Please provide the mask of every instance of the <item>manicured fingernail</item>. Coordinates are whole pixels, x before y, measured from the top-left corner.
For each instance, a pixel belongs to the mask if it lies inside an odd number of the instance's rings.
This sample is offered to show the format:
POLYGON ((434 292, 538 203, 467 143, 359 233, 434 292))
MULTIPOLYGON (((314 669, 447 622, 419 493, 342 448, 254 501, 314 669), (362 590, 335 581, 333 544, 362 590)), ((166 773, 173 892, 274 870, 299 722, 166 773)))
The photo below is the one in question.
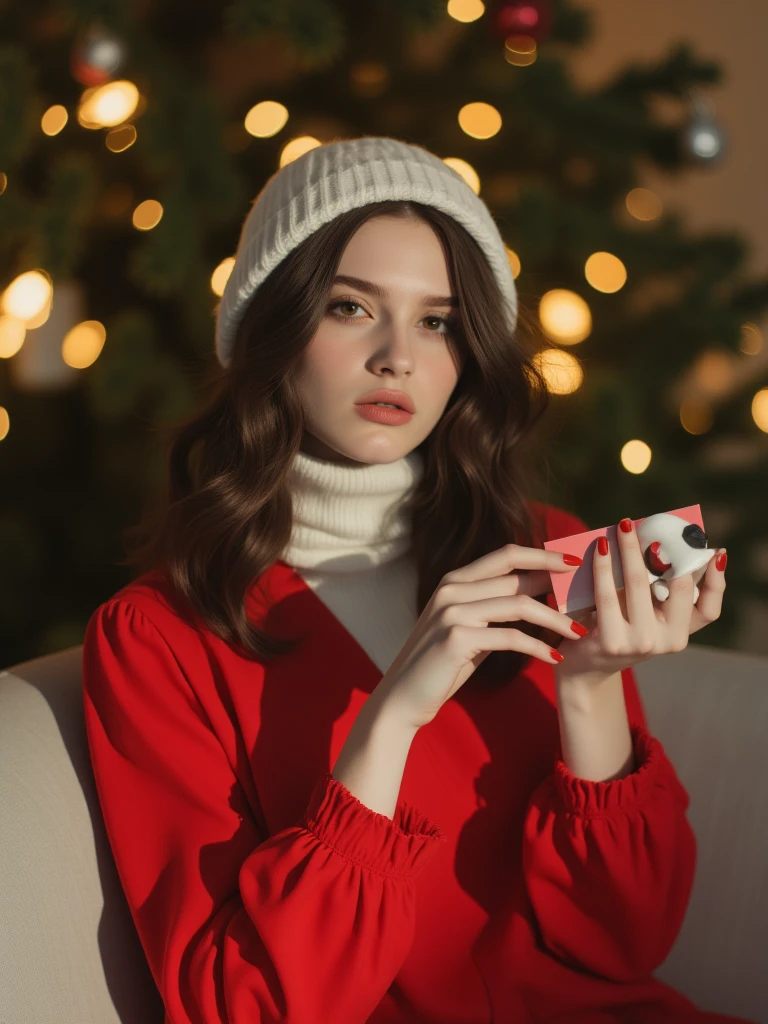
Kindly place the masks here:
POLYGON ((620 527, 623 532, 628 533, 632 531, 632 520, 629 518, 625 518, 620 521, 620 527))
POLYGON ((609 547, 607 538, 604 535, 598 538, 597 546, 599 554, 604 556, 608 554, 609 547))
POLYGON ((587 635, 589 631, 588 629, 579 623, 572 621, 571 626, 572 631, 581 637, 583 637, 587 635))
POLYGON ((726 567, 727 561, 727 552, 722 552, 716 556, 716 569, 720 571, 724 571, 726 567))
POLYGON ((564 656, 554 649, 550 649, 550 653, 553 658, 558 662, 564 661, 564 656))
POLYGON ((564 563, 573 566, 579 566, 583 563, 583 559, 577 556, 570 554, 563 554, 563 559, 564 563))

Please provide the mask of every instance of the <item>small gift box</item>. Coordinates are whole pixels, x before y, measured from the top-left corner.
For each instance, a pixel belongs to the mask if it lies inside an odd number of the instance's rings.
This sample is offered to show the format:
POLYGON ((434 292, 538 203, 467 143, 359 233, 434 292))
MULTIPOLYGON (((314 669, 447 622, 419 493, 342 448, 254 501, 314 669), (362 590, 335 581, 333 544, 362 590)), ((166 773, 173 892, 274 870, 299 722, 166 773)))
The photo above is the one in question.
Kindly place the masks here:
MULTIPOLYGON (((649 583, 654 596, 660 603, 667 599, 669 592, 667 581, 691 573, 694 581, 694 604, 698 598, 698 584, 716 550, 707 546, 708 539, 704 529, 700 506, 695 504, 633 521, 647 570, 649 583)), ((570 571, 550 572, 556 607, 559 611, 569 614, 584 609, 594 609, 596 605, 593 581, 593 562, 598 537, 605 536, 608 541, 614 580, 617 591, 625 587, 616 524, 544 542, 545 550, 578 555, 584 563, 570 571)))

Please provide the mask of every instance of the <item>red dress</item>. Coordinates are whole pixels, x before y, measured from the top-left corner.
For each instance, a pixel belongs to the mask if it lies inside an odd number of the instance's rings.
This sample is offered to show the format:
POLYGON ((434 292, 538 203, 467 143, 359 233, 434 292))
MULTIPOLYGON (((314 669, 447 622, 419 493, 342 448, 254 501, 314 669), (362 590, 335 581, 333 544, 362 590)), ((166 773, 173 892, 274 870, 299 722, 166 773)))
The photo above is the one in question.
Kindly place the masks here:
MULTIPOLYGON (((87 626, 83 660, 86 727, 97 789, 115 862, 149 965, 172 1024, 434 1024, 722 1024, 743 1019, 705 1013, 651 974, 667 958, 681 927, 693 884, 697 845, 686 815, 689 799, 659 741, 648 733, 632 669, 621 673, 638 769, 622 779, 595 783, 572 776, 561 759, 553 668, 533 658, 509 685, 491 693, 466 684, 415 737, 408 756, 394 821, 365 807, 330 774, 355 717, 382 676, 367 654, 294 570, 278 561, 248 594, 247 613, 274 635, 308 634, 298 651, 266 665, 243 659, 209 631, 181 615, 158 574, 140 576, 96 609, 87 626)), ((588 529, 580 519, 547 505, 547 534, 551 539, 588 529)))

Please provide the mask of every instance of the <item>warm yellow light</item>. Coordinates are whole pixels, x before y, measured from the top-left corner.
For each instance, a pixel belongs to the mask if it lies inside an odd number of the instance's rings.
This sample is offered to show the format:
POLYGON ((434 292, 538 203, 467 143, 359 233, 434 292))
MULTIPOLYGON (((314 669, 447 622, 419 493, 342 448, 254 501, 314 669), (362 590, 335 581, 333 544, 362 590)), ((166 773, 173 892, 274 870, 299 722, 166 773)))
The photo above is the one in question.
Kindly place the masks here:
POLYGON ((121 152, 133 145, 137 137, 137 132, 134 124, 124 124, 120 126, 112 129, 106 134, 105 144, 110 151, 115 152, 121 152))
POLYGON ((120 124, 133 114, 139 102, 139 93, 135 84, 127 80, 118 80, 84 91, 78 110, 78 119, 81 126, 89 128, 114 126, 120 124))
POLYGON ((686 399, 680 404, 679 418, 682 428, 688 433, 695 436, 701 435, 709 431, 713 422, 711 407, 704 402, 692 399, 686 399))
POLYGON ((581 386, 583 379, 583 370, 578 360, 569 353, 557 348, 551 348, 535 354, 533 360, 545 379, 548 391, 556 395, 564 395, 573 393, 581 386))
POLYGON ((754 396, 751 406, 751 414, 756 425, 763 433, 768 433, 768 388, 762 388, 754 396))
POLYGON ((535 39, 528 35, 511 35, 506 38, 504 44, 506 49, 516 54, 527 55, 535 53, 537 47, 535 39))
POLYGON ((218 296, 222 296, 226 285, 235 263, 235 257, 228 257, 223 260, 215 269, 211 277, 211 287, 214 293, 218 296))
POLYGON ((521 262, 517 254, 512 249, 505 245, 506 254, 512 270, 513 276, 515 279, 519 276, 521 269, 521 262))
POLYGON ((132 217, 132 222, 135 227, 140 230, 149 230, 155 227, 162 217, 163 213, 162 205, 156 200, 149 199, 142 202, 134 209, 132 217))
POLYGON ((474 168, 467 162, 459 158, 453 157, 443 158, 443 162, 449 166, 459 174, 477 195, 480 191, 480 180, 478 175, 474 168))
POLYGON ((732 355, 728 352, 718 349, 709 349, 700 355, 694 366, 692 376, 695 383, 703 392, 712 397, 726 395, 730 390, 733 384, 734 371, 732 355))
POLYGON ((66 109, 63 105, 57 104, 48 108, 41 117, 41 126, 43 133, 49 136, 54 136, 60 132, 66 124, 68 119, 68 114, 66 109))
POLYGON ((27 330, 35 329, 47 322, 51 313, 52 307, 53 292, 52 290, 45 304, 36 315, 25 322, 25 326, 27 330))
POLYGON ((587 260, 585 266, 585 277, 589 284, 598 291, 605 293, 614 293, 621 289, 626 282, 627 278, 626 268, 621 260, 609 252, 600 251, 592 254, 587 260))
POLYGON ((0 171, 0 195, 6 190, 7 184, 8 179, 6 174, 0 171))
POLYGON ((539 318, 543 329, 550 338, 561 344, 571 345, 581 342, 590 334, 592 326, 591 312, 585 300, 574 292, 564 289, 553 289, 542 297, 539 307, 539 318))
POLYGON ((7 435, 8 435, 10 426, 10 419, 6 408, 0 405, 0 440, 4 440, 7 435))
POLYGON ((484 13, 485 7, 481 0, 448 0, 447 7, 447 14, 455 20, 464 23, 469 23, 478 20, 484 13))
POLYGON ((32 320, 40 314, 50 302, 52 294, 52 285, 48 276, 44 272, 33 270, 18 275, 5 290, 1 300, 3 312, 7 313, 25 322, 32 320))
POLYGON ((491 105, 483 102, 473 102, 462 107, 458 115, 459 125, 466 134, 476 139, 487 139, 498 133, 502 125, 502 119, 498 110, 491 105))
POLYGON ((106 337, 106 331, 102 323, 96 320, 87 320, 76 325, 67 332, 62 342, 62 358, 67 365, 76 369, 83 369, 93 364, 101 353, 106 337))
POLYGON ((265 138, 273 136, 279 132, 287 122, 289 115, 288 109, 281 103, 269 100, 265 100, 252 107, 245 116, 244 125, 245 129, 250 135, 261 138, 265 138))
POLYGON ((760 328, 757 324, 750 322, 742 324, 740 343, 739 347, 741 352, 746 355, 755 355, 762 351, 764 343, 763 335, 760 328))
POLYGON ((9 358, 15 355, 22 347, 26 333, 26 327, 25 322, 11 315, 2 315, 0 319, 0 358, 9 358))
POLYGON ((505 41, 504 58, 507 63, 516 66, 529 66, 537 60, 537 44, 533 37, 522 35, 510 35, 505 41))
POLYGON ((653 192, 645 188, 635 188, 628 193, 625 200, 627 209, 632 216, 641 221, 648 221, 658 218, 664 209, 661 199, 653 192))
POLYGON ((283 167, 312 149, 322 145, 319 140, 311 136, 300 136, 290 141, 283 149, 280 155, 279 166, 283 167))
POLYGON ((621 448, 620 459, 623 468, 634 475, 638 475, 645 472, 650 464, 651 460, 651 449, 646 443, 637 439, 628 442, 621 448))

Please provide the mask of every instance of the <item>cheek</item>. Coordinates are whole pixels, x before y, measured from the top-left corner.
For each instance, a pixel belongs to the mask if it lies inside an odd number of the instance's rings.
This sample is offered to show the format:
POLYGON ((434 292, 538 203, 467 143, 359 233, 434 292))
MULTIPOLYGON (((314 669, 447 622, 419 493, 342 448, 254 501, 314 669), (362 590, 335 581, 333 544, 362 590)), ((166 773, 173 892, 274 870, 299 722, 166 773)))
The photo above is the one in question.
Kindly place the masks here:
POLYGON ((460 354, 453 354, 447 345, 431 359, 425 375, 432 383, 436 397, 439 396, 443 403, 447 402, 457 383, 463 369, 460 354))
POLYGON ((334 330, 334 326, 326 322, 318 330, 303 355, 301 362, 301 372, 305 385, 320 391, 326 386, 335 382, 337 386, 343 377, 345 365, 354 355, 352 348, 343 344, 343 340, 338 335, 338 329, 334 330))

